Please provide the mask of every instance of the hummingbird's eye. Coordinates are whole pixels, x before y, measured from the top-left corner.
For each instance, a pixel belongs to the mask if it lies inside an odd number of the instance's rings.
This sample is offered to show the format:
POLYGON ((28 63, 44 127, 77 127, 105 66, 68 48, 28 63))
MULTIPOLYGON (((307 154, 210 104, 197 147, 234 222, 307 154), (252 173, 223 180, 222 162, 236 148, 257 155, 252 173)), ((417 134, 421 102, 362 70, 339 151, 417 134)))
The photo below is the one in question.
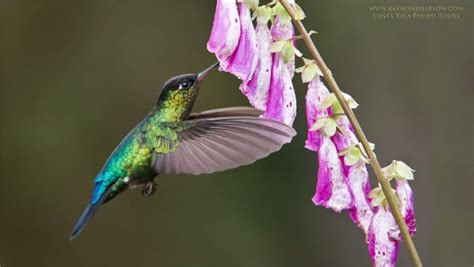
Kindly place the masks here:
POLYGON ((190 87, 191 86, 191 82, 187 81, 183 81, 185 82, 181 82, 179 86, 179 89, 186 89, 190 87))

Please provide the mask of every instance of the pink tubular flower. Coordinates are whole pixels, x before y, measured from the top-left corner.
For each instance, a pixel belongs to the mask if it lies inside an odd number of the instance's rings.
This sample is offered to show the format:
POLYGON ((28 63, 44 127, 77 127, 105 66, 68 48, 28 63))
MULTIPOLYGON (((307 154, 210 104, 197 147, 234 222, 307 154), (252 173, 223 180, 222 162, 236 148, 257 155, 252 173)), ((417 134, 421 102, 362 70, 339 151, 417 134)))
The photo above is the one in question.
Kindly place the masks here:
POLYGON ((328 208, 331 208, 337 212, 350 208, 352 200, 352 196, 348 187, 346 181, 335 145, 329 137, 324 136, 321 141, 321 145, 318 154, 319 161, 317 185, 316 193, 313 198, 313 202, 317 205, 322 205, 328 208))
POLYGON ((414 208, 413 192, 408 183, 407 179, 396 179, 396 194, 398 197, 400 204, 400 211, 404 219, 411 237, 416 233, 416 222, 414 208))
POLYGON ((217 0, 214 20, 210 38, 207 44, 208 51, 215 54, 219 61, 222 68, 227 68, 230 56, 233 54, 238 45, 241 31, 240 26, 240 20, 236 2, 235 0, 217 0))
POLYGON ((257 30, 254 29, 250 13, 250 8, 246 2, 239 2, 237 5, 235 0, 218 0, 212 33, 208 43, 208 50, 216 55, 220 63, 220 70, 229 72, 241 80, 240 90, 248 97, 250 103, 256 107, 265 111, 263 116, 292 125, 296 115, 296 98, 292 81, 294 74, 294 54, 287 55, 284 63, 280 52, 271 54, 270 47, 275 40, 288 40, 293 37, 294 31, 291 23, 280 23, 277 15, 271 32, 267 26, 267 20, 257 21, 257 30), (234 26, 235 21, 239 24, 239 30, 234 26), (237 34, 239 37, 236 45, 235 38, 237 34), (234 16, 238 8, 238 17, 234 16))
MULTIPOLYGON (((294 30, 293 26, 291 22, 287 23, 282 23, 278 17, 277 17, 274 24, 272 25, 271 30, 272 36, 274 41, 289 40, 293 39, 294 37, 294 30)), ((293 78, 295 70, 295 58, 293 57, 289 62, 285 64, 291 76, 291 78, 293 78)), ((293 40, 293 46, 296 46, 296 44, 293 40)))
POLYGON ((370 225, 369 231, 367 236, 367 240, 369 245, 369 251, 374 267, 395 267, 398 252, 399 242, 399 231, 396 223, 391 213, 381 206, 380 206, 376 212, 370 225))
MULTIPOLYGON (((289 125, 292 125, 296 116, 296 98, 292 80, 295 69, 295 63, 294 54, 292 57, 287 63, 285 63, 280 53, 274 53, 272 58, 272 69, 269 94, 264 116, 270 118, 281 121, 289 125)), ((291 22, 286 24, 280 23, 278 16, 277 16, 271 30, 272 37, 273 41, 290 40, 294 35, 294 31, 291 22)))
POLYGON ((247 97, 252 105, 258 109, 265 110, 268 97, 272 67, 272 57, 270 51, 270 46, 272 42, 271 32, 268 28, 267 23, 257 22, 256 31, 256 37, 259 48, 258 51, 258 61, 253 76, 243 89, 241 84, 241 90, 247 97))
MULTIPOLYGON (((367 168, 364 162, 358 162, 352 165, 347 165, 342 157, 342 160, 347 178, 349 187, 353 198, 352 206, 349 210, 350 216, 354 223, 360 227, 367 234, 373 215, 372 208, 368 200, 368 195, 370 191, 370 183, 367 168)), ((336 134, 332 137, 339 152, 348 149, 353 144, 357 144, 357 139, 355 135, 348 119, 345 116, 338 119, 337 123, 342 132, 336 132, 336 134)))
POLYGON ((296 115, 296 99, 291 76, 287 68, 279 54, 275 53, 272 57, 273 60, 272 71, 271 75, 269 92, 265 112, 263 116, 269 118, 283 122, 289 125, 292 125, 296 115))
MULTIPOLYGON (((318 107, 325 98, 329 93, 328 90, 322 82, 319 76, 312 80, 309 84, 308 89, 306 95, 306 110, 308 130, 312 127, 317 120, 323 117, 328 116, 328 110, 319 110, 318 107)), ((307 139, 305 143, 305 147, 310 150, 317 152, 319 149, 321 141, 321 135, 319 131, 308 131, 308 135, 307 139)))
POLYGON ((258 46, 256 38, 255 30, 253 26, 249 6, 243 2, 238 4, 240 23, 240 36, 237 48, 231 56, 227 65, 221 65, 221 69, 231 73, 243 81, 244 88, 240 88, 245 92, 245 85, 252 76, 258 61, 258 46))
POLYGON ((367 169, 364 163, 358 163, 350 167, 348 173, 348 180, 349 186, 353 195, 353 206, 350 208, 349 213, 354 223, 356 224, 367 234, 373 215, 372 207, 368 201, 367 196, 370 191, 370 187, 369 178, 368 174, 367 169))
POLYGON ((313 202, 317 205, 322 205, 337 212, 350 208, 352 204, 352 196, 349 188, 347 184, 347 179, 344 174, 343 167, 339 158, 336 146, 330 137, 318 130, 316 131, 310 130, 316 122, 329 114, 328 110, 320 110, 319 107, 321 103, 328 94, 328 90, 321 81, 319 75, 310 82, 306 98, 306 105, 308 125, 308 138, 306 142, 306 148, 314 151, 318 151, 318 163, 319 161, 316 193, 313 198, 313 202))

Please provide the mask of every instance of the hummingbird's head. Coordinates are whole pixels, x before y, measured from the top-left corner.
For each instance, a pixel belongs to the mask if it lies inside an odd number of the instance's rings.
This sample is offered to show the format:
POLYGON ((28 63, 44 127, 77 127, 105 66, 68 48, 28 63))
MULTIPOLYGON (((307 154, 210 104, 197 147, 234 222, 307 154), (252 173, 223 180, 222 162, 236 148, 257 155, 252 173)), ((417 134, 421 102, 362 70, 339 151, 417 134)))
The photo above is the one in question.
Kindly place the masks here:
POLYGON ((190 112, 199 91, 200 84, 205 77, 214 69, 220 64, 216 63, 199 73, 191 74, 184 74, 176 76, 170 79, 163 85, 161 93, 158 100, 157 105, 163 107, 161 108, 166 108, 179 110, 184 109, 183 113, 190 112))

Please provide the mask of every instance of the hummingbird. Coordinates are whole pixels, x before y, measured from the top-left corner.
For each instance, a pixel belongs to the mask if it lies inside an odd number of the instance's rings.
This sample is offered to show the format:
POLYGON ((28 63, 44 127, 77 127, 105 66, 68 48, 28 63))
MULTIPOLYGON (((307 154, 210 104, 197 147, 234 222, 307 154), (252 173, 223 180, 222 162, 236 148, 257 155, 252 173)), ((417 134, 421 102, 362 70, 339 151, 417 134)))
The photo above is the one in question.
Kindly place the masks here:
POLYGON ((88 222, 101 206, 129 188, 142 187, 141 193, 146 198, 155 192, 157 184, 155 179, 158 175, 177 174, 181 173, 194 175, 214 173, 250 164, 280 149, 284 144, 289 143, 296 133, 293 128, 281 122, 261 117, 262 111, 248 107, 235 107, 210 110, 199 113, 190 113, 198 94, 201 83, 206 76, 220 64, 216 63, 199 73, 178 75, 165 82, 155 105, 142 121, 130 131, 126 137, 121 141, 106 161, 102 169, 95 178, 93 192, 88 204, 73 229, 70 240, 77 238, 88 222))

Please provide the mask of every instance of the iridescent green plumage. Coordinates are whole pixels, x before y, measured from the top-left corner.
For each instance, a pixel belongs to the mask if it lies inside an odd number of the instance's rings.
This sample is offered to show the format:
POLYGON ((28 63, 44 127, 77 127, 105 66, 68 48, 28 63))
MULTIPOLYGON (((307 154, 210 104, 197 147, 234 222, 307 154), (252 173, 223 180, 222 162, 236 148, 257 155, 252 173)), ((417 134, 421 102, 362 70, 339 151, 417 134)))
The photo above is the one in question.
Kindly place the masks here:
POLYGON ((118 146, 111 155, 105 164, 103 169, 96 178, 96 191, 93 198, 93 202, 98 201, 107 188, 112 185, 110 195, 106 198, 105 202, 111 199, 126 188, 127 184, 142 184, 153 180, 157 174, 152 165, 153 153, 164 154, 170 153, 174 151, 179 143, 178 139, 177 132, 184 130, 183 126, 175 123, 184 120, 189 114, 199 89, 199 83, 194 83, 193 78, 186 75, 176 77, 164 86, 163 91, 157 104, 154 108, 127 136, 118 146), (177 86, 184 82, 188 83, 192 86, 186 90, 179 90, 177 86))
POLYGON ((95 187, 89 204, 81 216, 73 230, 70 240, 76 238, 100 206, 104 203, 109 201, 128 188, 143 185, 142 195, 149 196, 154 192, 156 184, 154 180, 158 174, 185 173, 195 175, 225 170, 252 163, 256 160, 280 149, 282 145, 289 142, 296 133, 292 128, 280 122, 267 119, 260 118, 261 112, 251 108, 229 108, 213 110, 193 115, 190 113, 197 96, 202 78, 218 65, 214 65, 201 73, 176 76, 165 83, 157 103, 150 113, 135 127, 131 131, 114 150, 95 179, 95 187))

